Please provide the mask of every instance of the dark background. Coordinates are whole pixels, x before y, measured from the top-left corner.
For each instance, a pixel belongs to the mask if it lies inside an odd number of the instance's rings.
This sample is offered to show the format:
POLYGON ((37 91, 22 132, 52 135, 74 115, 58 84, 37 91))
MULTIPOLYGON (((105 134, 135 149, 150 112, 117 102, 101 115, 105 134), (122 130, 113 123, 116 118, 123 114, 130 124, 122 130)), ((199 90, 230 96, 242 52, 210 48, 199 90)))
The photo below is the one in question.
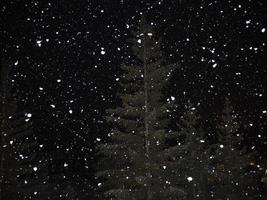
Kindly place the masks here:
POLYGON ((179 67, 175 71, 170 85, 165 92, 166 98, 171 95, 175 97, 180 108, 176 117, 182 114, 184 108, 183 103, 190 99, 194 104, 206 123, 206 133, 212 137, 215 131, 214 123, 220 115, 225 97, 229 96, 240 119, 243 130, 246 136, 245 146, 249 149, 256 149, 258 156, 264 156, 264 151, 266 147, 266 80, 266 30, 267 7, 264 0, 206 1, 184 0, 176 1, 172 0, 150 1, 110 0, 40 1, 3 0, 1 4, 1 57, 7 60, 12 69, 11 78, 14 92, 18 100, 19 110, 32 113, 31 121, 33 122, 35 135, 40 145, 39 149, 51 163, 52 167, 61 171, 68 177, 82 176, 93 180, 93 167, 96 161, 94 145, 105 137, 108 132, 108 127, 103 119, 105 109, 116 105, 118 101, 116 97, 116 90, 118 86, 116 79, 120 73, 120 64, 124 62, 131 62, 130 48, 127 44, 126 40, 136 28, 136 23, 140 16, 140 12, 147 13, 147 22, 152 22, 158 36, 162 37, 163 48, 166 54, 165 60, 170 63, 178 63, 179 67), (54 159, 59 153, 62 159, 54 159), (64 167, 65 162, 68 166, 64 167))

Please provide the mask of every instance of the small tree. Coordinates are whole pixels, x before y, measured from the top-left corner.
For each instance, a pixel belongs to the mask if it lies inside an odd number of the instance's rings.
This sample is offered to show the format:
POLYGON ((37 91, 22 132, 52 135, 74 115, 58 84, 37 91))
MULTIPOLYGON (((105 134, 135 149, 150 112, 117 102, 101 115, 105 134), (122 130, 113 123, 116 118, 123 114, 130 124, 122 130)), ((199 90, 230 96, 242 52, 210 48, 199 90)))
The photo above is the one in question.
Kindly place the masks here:
POLYGON ((184 124, 184 129, 182 129, 186 134, 185 143, 186 149, 184 157, 184 160, 186 168, 185 172, 187 181, 188 195, 187 194, 188 199, 196 199, 196 198, 205 200, 208 199, 209 192, 208 183, 207 185, 208 180, 210 167, 209 166, 209 155, 208 142, 205 137, 204 132, 199 125, 200 121, 200 116, 196 113, 196 109, 190 102, 187 106, 187 110, 182 120, 184 124))
POLYGON ((185 110, 178 123, 178 131, 173 135, 172 140, 174 139, 177 140, 177 144, 172 149, 171 153, 175 158, 179 164, 180 173, 178 175, 181 181, 180 184, 184 186, 186 194, 186 199, 208 199, 209 192, 208 189, 209 166, 209 162, 208 145, 205 139, 204 133, 200 125, 200 116, 197 114, 196 109, 189 100, 185 106, 185 110))
POLYGON ((221 121, 217 128, 218 141, 214 149, 214 154, 213 167, 214 165, 213 176, 215 177, 214 192, 214 198, 217 199, 231 199, 235 200, 256 198, 251 196, 250 186, 251 182, 255 181, 248 170, 248 166, 252 159, 252 154, 246 152, 246 150, 240 146, 245 136, 240 131, 240 127, 237 115, 233 110, 230 100, 226 98, 223 112, 221 121))

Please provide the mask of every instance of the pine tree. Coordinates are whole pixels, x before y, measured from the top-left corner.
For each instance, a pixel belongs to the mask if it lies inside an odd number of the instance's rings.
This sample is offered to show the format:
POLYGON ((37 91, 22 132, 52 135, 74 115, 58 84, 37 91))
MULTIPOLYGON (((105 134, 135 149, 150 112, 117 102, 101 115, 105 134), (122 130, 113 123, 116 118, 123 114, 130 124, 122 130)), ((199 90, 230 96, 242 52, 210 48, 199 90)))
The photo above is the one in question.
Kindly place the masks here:
POLYGON ((249 164, 253 158, 251 153, 247 153, 245 149, 241 146, 244 136, 240 131, 240 126, 237 115, 234 111, 229 98, 226 98, 223 112, 221 122, 218 126, 217 131, 218 137, 218 141, 215 147, 214 154, 213 167, 213 176, 215 177, 214 192, 214 199, 231 199, 235 200, 244 199, 255 199, 257 196, 251 196, 251 186, 250 184, 255 181, 247 168, 249 164))
POLYGON ((187 199, 201 199, 205 200, 208 199, 208 187, 207 182, 209 174, 209 156, 207 146, 206 148, 208 142, 205 137, 203 129, 199 126, 200 120, 200 116, 197 114, 196 109, 189 101, 186 106, 187 110, 181 119, 181 133, 185 135, 185 139, 183 147, 184 147, 184 155, 181 155, 183 164, 186 168, 185 169, 185 177, 187 181, 186 188, 187 186, 187 199))
POLYGON ((14 161, 15 160, 10 157, 11 153, 11 149, 9 139, 9 133, 11 128, 9 121, 9 116, 14 112, 15 108, 15 101, 13 101, 9 90, 9 85, 8 81, 9 69, 7 63, 3 60, 1 60, 0 71, 0 128, 0 132, 1 130, 0 137, 1 137, 0 148, 1 157, 0 164, 0 199, 6 198, 11 199, 17 199, 16 192, 15 194, 17 183, 15 177, 14 171, 12 170, 11 166, 15 166, 14 161))
POLYGON ((12 95, 9 80, 9 67, 6 62, 2 61, 1 68, 0 84, 1 88, 0 122, 1 128, 1 147, 0 151, 1 155, 0 188, 0 199, 18 200, 31 199, 35 198, 42 199, 47 199, 47 191, 44 192, 46 188, 44 183, 47 176, 47 172, 40 161, 37 155, 38 151, 37 143, 32 130, 32 123, 28 120, 31 114, 17 111, 17 104, 15 99, 12 95), (40 193, 43 193, 43 198, 40 198, 40 193))
POLYGON ((174 161, 165 156, 168 150, 166 144, 166 136, 169 134, 167 129, 168 121, 169 104, 162 101, 161 91, 168 79, 172 70, 174 69, 174 65, 165 65, 159 40, 156 40, 155 34, 151 27, 147 25, 143 16, 141 21, 139 30, 135 33, 135 38, 131 40, 133 48, 133 53, 136 59, 135 64, 126 65, 122 65, 123 74, 121 78, 122 93, 118 96, 122 99, 122 105, 113 109, 108 109, 107 121, 113 124, 113 128, 109 135, 111 141, 98 146, 100 154, 104 156, 99 163, 101 169, 97 174, 98 179, 104 181, 99 183, 100 188, 105 192, 105 196, 114 199, 136 199, 140 200, 165 199, 177 199, 184 193, 177 184, 177 179, 175 171, 177 166, 174 161))
POLYGON ((41 194, 47 196, 46 186, 44 183, 47 178, 47 172, 46 167, 40 160, 38 153, 38 146, 32 128, 32 123, 30 122, 28 117, 29 113, 21 112, 16 112, 9 117, 10 129, 8 135, 10 146, 11 151, 9 156, 14 160, 14 165, 8 167, 14 172, 12 177, 16 179, 18 198, 16 199, 31 199, 35 198, 42 199, 48 199, 46 198, 41 198, 41 194))
POLYGON ((197 113, 196 109, 189 100, 185 105, 185 110, 178 123, 178 131, 173 135, 173 139, 177 140, 177 145, 175 145, 172 154, 175 156, 179 163, 180 174, 179 175, 181 179, 181 185, 185 186, 186 199, 200 199, 207 200, 209 195, 208 180, 210 167, 209 164, 209 154, 208 143, 205 138, 204 132, 200 126, 201 121, 200 117, 197 113))

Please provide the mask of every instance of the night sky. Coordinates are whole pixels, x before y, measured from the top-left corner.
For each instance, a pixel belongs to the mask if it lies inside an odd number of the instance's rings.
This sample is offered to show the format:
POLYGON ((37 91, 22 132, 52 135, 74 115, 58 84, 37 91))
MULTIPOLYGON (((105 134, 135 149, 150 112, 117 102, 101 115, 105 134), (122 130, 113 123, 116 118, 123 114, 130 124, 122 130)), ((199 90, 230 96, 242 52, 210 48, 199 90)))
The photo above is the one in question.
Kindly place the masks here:
POLYGON ((63 159, 53 164, 63 168, 63 173, 70 177, 79 176, 92 177, 94 165, 96 159, 94 145, 106 138, 109 127, 104 121, 105 109, 113 107, 120 101, 116 98, 121 63, 131 63, 131 50, 127 40, 135 29, 141 13, 146 13, 148 22, 154 27, 158 36, 162 38, 166 61, 179 64, 165 93, 166 97, 174 96, 180 108, 176 116, 180 116, 183 110, 183 103, 190 99, 197 108, 206 123, 207 134, 212 137, 214 131, 213 122, 220 116, 224 99, 229 96, 242 122, 242 128, 246 135, 246 144, 249 149, 256 149, 259 154, 264 156, 264 148, 266 148, 267 103, 266 92, 266 33, 267 6, 265 0, 236 0, 220 1, 208 0, 204 1, 186 0, 133 1, 127 0, 109 0, 41 1, 1 0, 1 57, 5 59, 11 67, 11 78, 13 90, 17 97, 20 111, 31 113, 30 120, 33 124, 34 132, 39 144, 40 152, 51 158, 56 154, 62 155, 63 159))

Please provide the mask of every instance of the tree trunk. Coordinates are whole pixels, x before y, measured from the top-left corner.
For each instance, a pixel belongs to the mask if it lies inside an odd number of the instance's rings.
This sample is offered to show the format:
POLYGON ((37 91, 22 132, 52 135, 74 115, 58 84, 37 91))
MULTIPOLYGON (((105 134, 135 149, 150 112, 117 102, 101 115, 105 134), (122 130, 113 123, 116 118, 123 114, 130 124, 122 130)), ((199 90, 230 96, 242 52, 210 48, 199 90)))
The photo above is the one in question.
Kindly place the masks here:
POLYGON ((149 129, 148 112, 149 112, 148 105, 148 85, 147 72, 146 53, 146 36, 144 33, 144 42, 143 57, 144 79, 144 90, 145 100, 144 104, 145 108, 145 119, 144 117, 145 123, 145 151, 146 161, 145 166, 146 164, 146 172, 147 182, 146 180, 147 186, 147 200, 151 200, 152 199, 151 184, 151 180, 150 161, 150 152, 149 148, 150 144, 149 137, 149 129))
POLYGON ((0 70, 0 105, 0 121, 0 132, 1 142, 0 140, 1 150, 0 171, 0 199, 2 199, 3 188, 4 176, 4 169, 5 151, 5 146, 4 148, 5 142, 5 130, 4 132, 5 126, 5 122, 7 114, 6 113, 6 102, 7 84, 7 78, 8 72, 7 74, 7 69, 3 61, 1 61, 0 70))

